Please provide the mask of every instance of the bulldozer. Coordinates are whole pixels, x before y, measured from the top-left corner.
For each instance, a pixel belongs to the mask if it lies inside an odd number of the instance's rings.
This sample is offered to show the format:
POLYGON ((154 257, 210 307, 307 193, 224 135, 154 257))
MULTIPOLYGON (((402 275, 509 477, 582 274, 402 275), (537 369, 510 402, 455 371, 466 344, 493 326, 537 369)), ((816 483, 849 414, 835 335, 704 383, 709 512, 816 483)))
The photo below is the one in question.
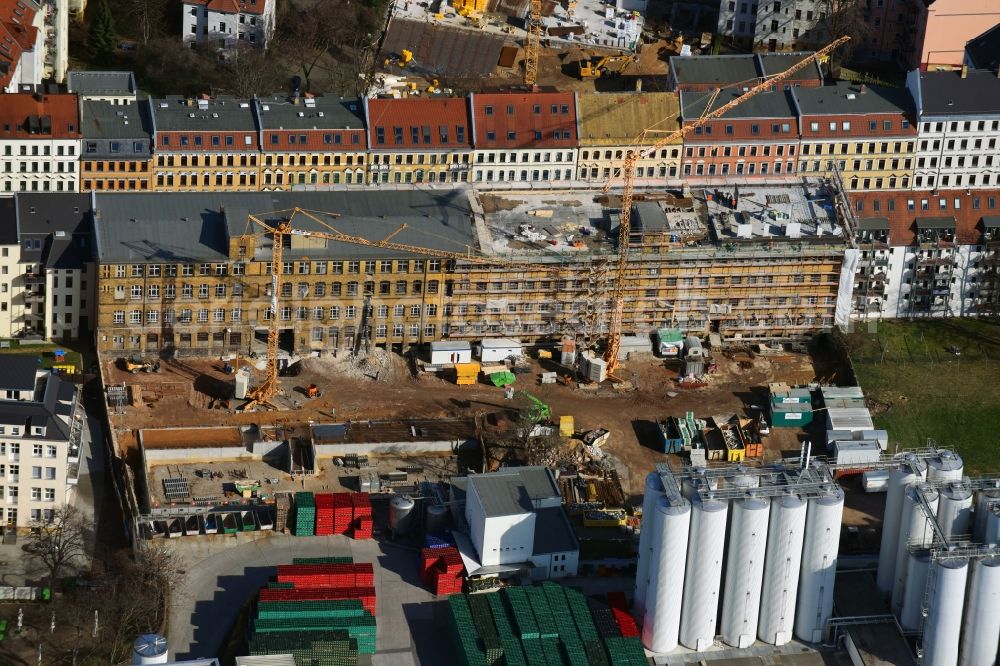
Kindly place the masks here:
POLYGON ((120 359, 121 367, 132 374, 136 374, 140 372, 159 372, 160 368, 160 362, 156 360, 143 359, 136 356, 133 356, 120 359))
POLYGON ((579 61, 578 66, 578 75, 581 80, 611 75, 622 75, 632 65, 636 63, 636 57, 632 55, 607 55, 603 56, 595 56, 579 61))

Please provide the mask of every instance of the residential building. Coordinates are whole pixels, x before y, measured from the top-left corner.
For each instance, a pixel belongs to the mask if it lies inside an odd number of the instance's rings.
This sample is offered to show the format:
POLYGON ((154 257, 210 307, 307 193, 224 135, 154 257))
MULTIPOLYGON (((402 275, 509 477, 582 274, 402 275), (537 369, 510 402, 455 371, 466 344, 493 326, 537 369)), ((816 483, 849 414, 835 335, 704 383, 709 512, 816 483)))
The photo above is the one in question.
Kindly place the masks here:
POLYGON ((77 97, 71 94, 53 94, 13 93, 5 95, 0 108, 0 161, 4 167, 0 171, 0 196, 22 191, 41 191, 78 192, 78 165, 81 135, 77 97))
MULTIPOLYGON (((736 178, 768 179, 795 175, 798 156, 799 134, 798 118, 789 89, 760 93, 717 118, 697 127, 685 137, 682 175, 687 181, 704 182, 722 182, 736 178)), ((704 114, 720 107, 742 94, 740 90, 725 89, 716 96, 707 92, 680 92, 681 122, 688 124, 698 121, 704 114)))
POLYGON ((103 101, 118 105, 134 104, 137 100, 137 87, 133 73, 129 71, 97 71, 75 70, 68 73, 67 83, 68 91, 77 94, 82 101, 103 101))
POLYGON ((17 232, 16 215, 16 202, 14 197, 1 197, 0 202, 0 338, 11 338, 19 333, 21 323, 15 324, 15 283, 20 277, 18 262, 20 256, 17 232))
POLYGON ((218 48, 227 50, 239 47, 248 47, 266 48, 274 30, 276 0, 184 0, 182 4, 182 36, 184 43, 193 47, 198 43, 207 43, 218 48))
POLYGON ((258 128, 251 101, 227 97, 193 99, 175 96, 162 99, 148 99, 153 125, 153 174, 154 190, 161 191, 258 191, 260 149, 258 128))
MULTIPOLYGON (((221 194, 96 194, 97 238, 100 267, 97 349, 154 352, 171 349, 180 354, 217 354, 228 351, 264 353, 271 312, 270 260, 273 240, 247 219, 250 213, 271 224, 297 206, 312 213, 293 216, 293 228, 330 233, 330 228, 312 218, 313 214, 342 232, 375 241, 391 236, 395 242, 463 253, 473 243, 469 206, 460 196, 447 197, 418 190, 221 194)), ((422 342, 439 339, 452 270, 448 261, 391 250, 289 235, 284 249, 278 315, 281 320, 281 347, 285 354, 353 349, 363 330, 369 343, 401 351, 422 342)))
POLYGON ((570 92, 520 92, 476 93, 469 96, 472 111, 475 182, 545 183, 550 186, 573 179, 577 160, 578 130, 575 93, 570 92))
POLYGON ((0 0, 0 92, 11 93, 20 90, 22 86, 37 86, 44 77, 44 13, 40 6, 29 0, 0 0))
MULTIPOLYGON (((812 52, 797 52, 694 56, 670 56, 669 86, 671 90, 692 92, 703 91, 712 91, 719 88, 734 87, 744 88, 754 85, 762 78, 775 75, 785 71, 810 56, 812 52)), ((793 74, 783 82, 783 87, 797 86, 816 87, 823 85, 823 73, 818 63, 814 62, 793 74)))
POLYGON ((39 368, 39 357, 19 356, 0 356, 0 395, 15 395, 19 398, 0 399, 0 508, 3 512, 3 531, 25 532, 33 525, 51 520, 55 511, 66 505, 68 493, 78 481, 81 436, 85 415, 75 386, 39 368))
POLYGON ((907 189, 911 186, 917 142, 916 116, 912 98, 906 89, 852 84, 847 81, 818 88, 795 88, 790 92, 798 112, 801 131, 798 172, 803 175, 837 176, 843 180, 843 187, 849 190, 880 190, 907 189))
POLYGON ((987 188, 1000 186, 1000 152, 997 145, 1000 140, 1000 80, 994 71, 963 69, 957 71, 909 72, 907 86, 915 101, 920 128, 917 146, 913 185, 914 189, 937 188, 987 188))
POLYGON ((365 117, 371 154, 369 163, 370 183, 453 183, 468 182, 472 152, 472 133, 470 129, 469 100, 465 98, 427 97, 426 98, 378 98, 365 100, 365 117))
POLYGON ((823 45, 828 41, 829 34, 824 21, 828 7, 827 0, 720 0, 717 32, 735 39, 755 49, 774 51, 784 51, 823 45))
POLYGON ((152 126, 148 105, 134 102, 123 103, 103 99, 99 100, 84 100, 80 102, 83 133, 82 151, 80 159, 80 179, 81 191, 148 191, 151 187, 152 146, 151 141, 152 126))
POLYGON ((93 322, 96 286, 91 198, 83 194, 17 194, 16 199, 18 236, 20 246, 19 273, 12 281, 12 301, 14 324, 19 334, 50 340, 76 339, 89 336, 93 322))
POLYGON ((858 256, 856 261, 853 306, 854 318, 935 317, 993 315, 1000 310, 1000 188, 975 190, 965 189, 944 189, 901 192, 862 192, 850 194, 850 208, 856 218, 858 256))
POLYGON ((458 545, 470 576, 486 573, 509 575, 519 573, 535 580, 569 577, 577 575, 579 555, 579 543, 562 508, 562 495, 551 470, 540 466, 508 468, 500 471, 452 479, 453 495, 460 502, 464 496, 464 530, 459 531, 458 545))
POLYGON ((854 46, 854 52, 860 60, 903 62, 907 59, 913 47, 914 29, 918 4, 923 4, 923 0, 873 0, 861 4, 862 13, 867 29, 863 43, 854 46))
MULTIPOLYGON (((623 159, 633 148, 652 145, 679 128, 679 101, 676 93, 585 93, 578 96, 578 109, 580 144, 577 166, 577 180, 604 183, 621 169, 623 159)), ((668 179, 677 180, 680 173, 681 139, 637 159, 634 175, 637 183, 662 184, 668 179)))
POLYGON ((261 133, 260 144, 262 148, 260 187, 265 190, 312 189, 337 185, 363 184, 367 151, 360 101, 330 96, 313 96, 308 93, 305 97, 276 95, 256 100, 255 108, 261 133))
POLYGON ((913 47, 909 55, 909 69, 918 68, 923 71, 938 69, 957 69, 964 63, 966 45, 988 29, 1000 24, 1000 5, 994 0, 912 0, 916 9, 912 32, 914 36, 913 47))

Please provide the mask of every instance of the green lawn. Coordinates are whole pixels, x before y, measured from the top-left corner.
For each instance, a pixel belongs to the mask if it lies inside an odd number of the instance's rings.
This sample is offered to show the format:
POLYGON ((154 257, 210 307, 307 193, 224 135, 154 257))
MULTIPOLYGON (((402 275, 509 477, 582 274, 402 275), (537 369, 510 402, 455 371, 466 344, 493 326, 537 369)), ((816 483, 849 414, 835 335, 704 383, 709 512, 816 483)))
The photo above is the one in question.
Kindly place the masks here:
POLYGON ((906 448, 924 447, 929 437, 940 445, 956 449, 965 459, 967 472, 984 473, 1000 471, 1000 324, 970 319, 946 319, 902 322, 879 322, 872 332, 863 324, 858 332, 847 335, 846 339, 859 381, 867 397, 874 400, 873 417, 876 427, 889 431, 891 445, 906 448), (960 350, 958 356, 948 350, 953 346, 960 350))
POLYGON ((83 370, 83 357, 81 353, 61 344, 53 344, 49 343, 20 345, 18 340, 9 340, 10 348, 0 348, 0 354, 36 355, 41 357, 41 367, 48 369, 57 363, 53 351, 59 349, 65 350, 65 360, 58 364, 73 364, 79 372, 83 370))

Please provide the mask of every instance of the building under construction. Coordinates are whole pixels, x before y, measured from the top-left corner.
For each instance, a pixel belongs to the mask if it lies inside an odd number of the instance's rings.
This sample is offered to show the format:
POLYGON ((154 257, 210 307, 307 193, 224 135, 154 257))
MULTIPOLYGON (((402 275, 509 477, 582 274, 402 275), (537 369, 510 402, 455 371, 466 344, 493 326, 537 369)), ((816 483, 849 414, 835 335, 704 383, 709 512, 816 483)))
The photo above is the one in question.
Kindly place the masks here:
MULTIPOLYGON (((398 351, 440 338, 472 339, 504 333, 529 342, 556 340, 566 334, 597 341, 607 332, 618 245, 620 199, 597 192, 535 193, 481 193, 473 190, 389 191, 371 192, 136 194, 94 197, 99 264, 97 346, 100 351, 161 352, 214 355, 262 350, 272 315, 279 317, 281 348, 290 354, 379 346, 398 351), (283 236, 277 298, 272 289, 273 224, 288 220, 291 230, 283 236)), ((841 265, 853 236, 842 224, 837 188, 828 181, 786 183, 676 192, 652 191, 636 193, 629 239, 623 332, 645 335, 667 324, 701 336, 716 332, 723 340, 792 340, 847 322, 853 279, 841 286, 841 265)))

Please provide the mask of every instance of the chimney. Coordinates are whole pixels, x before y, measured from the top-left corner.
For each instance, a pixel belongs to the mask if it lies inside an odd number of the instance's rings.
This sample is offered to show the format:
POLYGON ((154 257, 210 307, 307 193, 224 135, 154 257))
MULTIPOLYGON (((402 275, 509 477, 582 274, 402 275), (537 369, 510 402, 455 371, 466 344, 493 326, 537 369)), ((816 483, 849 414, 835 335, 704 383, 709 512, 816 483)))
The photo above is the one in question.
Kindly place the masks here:
POLYGON ((967 64, 963 64, 961 70, 961 77, 962 79, 966 79, 968 74, 968 66, 967 64))

